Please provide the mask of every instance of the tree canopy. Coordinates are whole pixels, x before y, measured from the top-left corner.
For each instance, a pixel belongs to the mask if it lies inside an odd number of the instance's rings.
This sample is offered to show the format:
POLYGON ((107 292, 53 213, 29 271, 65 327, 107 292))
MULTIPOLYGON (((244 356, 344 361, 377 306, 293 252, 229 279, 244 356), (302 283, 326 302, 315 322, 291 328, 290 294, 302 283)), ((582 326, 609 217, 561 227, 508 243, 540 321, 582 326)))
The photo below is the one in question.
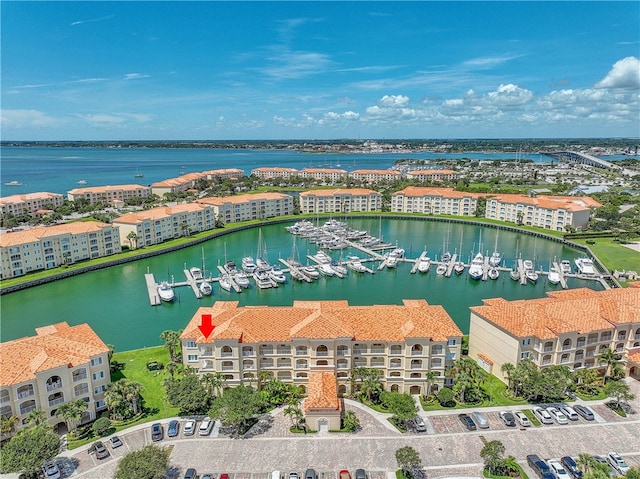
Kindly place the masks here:
POLYGON ((6 473, 15 472, 34 473, 38 471, 46 461, 50 460, 58 454, 60 446, 60 440, 57 434, 54 433, 48 424, 44 423, 39 425, 29 427, 19 430, 16 434, 0 451, 0 473, 6 473))
POLYGON ((204 413, 209 406, 211 397, 207 392, 201 382, 198 376, 192 374, 180 379, 167 379, 165 382, 167 393, 167 399, 172 406, 179 408, 181 415, 199 414, 204 413))
POLYGON ((118 466, 115 476, 116 479, 162 479, 166 474, 169 461, 170 450, 163 448, 150 445, 139 450, 131 452, 123 457, 118 466))
POLYGON ((262 411, 262 403, 258 394, 251 386, 238 386, 224 391, 223 395, 214 399, 210 411, 210 416, 221 421, 222 425, 236 431, 240 430, 251 418, 262 411))

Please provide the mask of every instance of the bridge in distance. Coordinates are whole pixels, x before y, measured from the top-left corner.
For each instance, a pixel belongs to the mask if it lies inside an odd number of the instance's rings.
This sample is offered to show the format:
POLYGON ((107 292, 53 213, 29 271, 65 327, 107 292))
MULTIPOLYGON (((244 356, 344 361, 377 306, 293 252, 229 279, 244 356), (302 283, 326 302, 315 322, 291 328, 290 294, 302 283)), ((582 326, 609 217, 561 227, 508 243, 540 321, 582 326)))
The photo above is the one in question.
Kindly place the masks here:
POLYGON ((547 156, 560 160, 606 169, 621 169, 619 166, 611 162, 603 160, 594 156, 582 153, 571 151, 561 151, 557 152, 543 153, 547 156))

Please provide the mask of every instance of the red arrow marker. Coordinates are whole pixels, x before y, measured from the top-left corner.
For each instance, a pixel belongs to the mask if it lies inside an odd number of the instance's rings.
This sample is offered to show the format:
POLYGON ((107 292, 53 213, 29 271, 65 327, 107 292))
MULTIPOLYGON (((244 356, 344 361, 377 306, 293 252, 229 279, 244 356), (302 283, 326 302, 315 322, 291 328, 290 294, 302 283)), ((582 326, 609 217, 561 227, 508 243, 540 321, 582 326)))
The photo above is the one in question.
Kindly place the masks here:
POLYGON ((206 339, 208 338, 215 327, 212 323, 212 314, 202 314, 201 319, 201 325, 198 325, 198 327, 206 339))

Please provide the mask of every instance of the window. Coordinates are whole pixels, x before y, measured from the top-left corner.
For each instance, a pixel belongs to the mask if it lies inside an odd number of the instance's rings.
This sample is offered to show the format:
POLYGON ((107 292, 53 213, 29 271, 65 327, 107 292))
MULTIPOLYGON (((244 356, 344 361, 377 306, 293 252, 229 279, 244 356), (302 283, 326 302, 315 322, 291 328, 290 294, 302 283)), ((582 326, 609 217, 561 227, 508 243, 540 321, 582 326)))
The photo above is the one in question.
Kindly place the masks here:
POLYGON ((98 373, 94 373, 92 374, 92 378, 94 381, 98 380, 103 379, 105 375, 104 376, 104 371, 99 371, 98 373))
POLYGON ((94 389, 94 395, 98 395, 106 391, 107 387, 107 385, 101 385, 95 388, 94 389))
POLYGON ((188 361, 197 361, 198 357, 197 355, 188 355, 187 357, 188 361))
POLYGON ((99 358, 92 358, 91 360, 91 364, 92 368, 94 366, 101 365, 103 362, 102 357, 97 357, 99 358))
POLYGON ((532 354, 528 351, 521 353, 520 358, 521 360, 530 358, 530 354, 532 354))
POLYGON ((185 344, 186 347, 189 348, 196 348, 196 345, 195 340, 187 340, 185 344))
POLYGON ((531 342, 531 338, 526 338, 522 340, 522 345, 525 346, 530 346, 531 342))
POLYGON ((447 341, 447 345, 450 346, 456 346, 457 342, 457 339, 450 339, 447 341))

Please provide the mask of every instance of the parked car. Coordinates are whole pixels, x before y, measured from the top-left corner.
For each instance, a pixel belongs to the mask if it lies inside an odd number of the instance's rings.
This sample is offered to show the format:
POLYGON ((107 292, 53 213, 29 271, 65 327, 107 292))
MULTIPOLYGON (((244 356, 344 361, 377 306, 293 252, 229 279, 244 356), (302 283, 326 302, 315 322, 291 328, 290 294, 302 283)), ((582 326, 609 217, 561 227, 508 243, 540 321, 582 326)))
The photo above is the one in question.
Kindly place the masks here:
POLYGON ((499 415, 505 425, 509 427, 515 427, 516 425, 515 417, 514 417, 513 413, 512 413, 508 411, 500 411, 499 415))
POLYGON ((608 452, 607 458, 610 464, 622 475, 626 474, 629 470, 629 466, 620 455, 615 452, 608 452))
POLYGON ((219 479, 229 479, 229 474, 227 473, 222 473, 221 475, 220 473, 219 479))
POLYGON ((588 407, 581 405, 574 405, 573 408, 577 414, 587 421, 593 421, 595 418, 593 413, 588 407))
POLYGON ((122 442, 118 436, 113 436, 110 438, 110 442, 113 449, 120 447, 123 443, 122 442))
POLYGON ((290 472, 288 478, 291 479, 299 479, 299 476, 297 472, 290 472))
POLYGON ((185 479, 195 479, 197 478, 197 474, 195 469, 193 468, 188 468, 185 473, 184 478, 185 479))
POLYGON ((520 425, 520 426, 525 427, 529 427, 531 426, 531 422, 527 416, 522 412, 518 411, 513 414, 520 425))
POLYGON ((529 465, 536 473, 541 479, 556 479, 549 466, 541 459, 535 454, 525 456, 529 465))
POLYGON ((103 459, 109 457, 110 455, 109 451, 107 449, 101 441, 97 441, 91 445, 89 452, 91 453, 91 452, 95 453, 96 458, 99 459, 103 459))
POLYGON ((554 420, 559 424, 568 424, 568 419, 558 408, 552 407, 548 407, 547 410, 554 420))
POLYGON ((462 413, 458 415, 458 416, 463 425, 470 431, 473 431, 477 429, 476 425, 471 417, 464 413, 462 413))
POLYGON ((178 420, 171 420, 168 427, 167 433, 168 437, 175 437, 179 434, 179 430, 180 424, 178 420))
POLYGON ((311 468, 310 468, 305 471, 304 479, 317 479, 317 474, 315 470, 311 468))
POLYGON ((418 415, 416 415, 412 422, 414 427, 417 432, 426 432, 427 428, 425 423, 422 417, 418 415))
POLYGON ((210 434, 214 424, 214 422, 211 418, 207 416, 203 420, 199 428, 199 435, 203 436, 207 436, 210 434))
POLYGON ((214 479, 214 474, 210 473, 205 473, 200 476, 200 479, 214 479))
POLYGON ((187 420, 185 423, 183 430, 183 434, 186 436, 190 436, 194 434, 196 429, 197 422, 194 420, 187 420))
POLYGON ((51 461, 46 463, 42 467, 42 474, 45 479, 61 479, 61 473, 59 468, 56 463, 51 461))
POLYGON ((342 470, 340 470, 338 478, 341 479, 351 479, 351 476, 348 470, 344 469, 342 470))
POLYGON ((163 426, 159 423, 153 423, 151 431, 151 435, 152 441, 156 442, 162 440, 163 438, 164 433, 163 426))
POLYGON ((578 468, 577 464, 571 456, 565 456, 560 459, 561 463, 570 475, 575 479, 582 479, 583 473, 578 468))
POLYGON ((477 412, 472 412, 471 416, 477 427, 481 429, 485 429, 489 428, 489 422, 487 417, 484 413, 475 411, 477 412))
POLYGON ((534 415, 539 419, 541 423, 546 424, 553 424, 553 421, 554 422, 552 417, 546 409, 540 408, 535 408, 534 411, 534 415))
POLYGON ((366 473, 364 469, 357 469, 355 472, 355 479, 367 479, 367 477, 366 473))
POLYGON ((570 479, 570 475, 564 468, 560 462, 555 460, 549 460, 547 462, 550 468, 557 479, 570 479))
POLYGON ((271 474, 271 479, 284 479, 284 475, 282 472, 278 471, 273 471, 271 474))
POLYGON ((578 421, 579 417, 575 410, 570 406, 565 405, 560 408, 560 409, 570 421, 578 421))
POLYGON ((592 455, 593 459, 602 464, 606 465, 608 469, 608 473, 610 477, 617 477, 617 473, 615 469, 611 466, 607 460, 602 457, 598 455, 592 455))

